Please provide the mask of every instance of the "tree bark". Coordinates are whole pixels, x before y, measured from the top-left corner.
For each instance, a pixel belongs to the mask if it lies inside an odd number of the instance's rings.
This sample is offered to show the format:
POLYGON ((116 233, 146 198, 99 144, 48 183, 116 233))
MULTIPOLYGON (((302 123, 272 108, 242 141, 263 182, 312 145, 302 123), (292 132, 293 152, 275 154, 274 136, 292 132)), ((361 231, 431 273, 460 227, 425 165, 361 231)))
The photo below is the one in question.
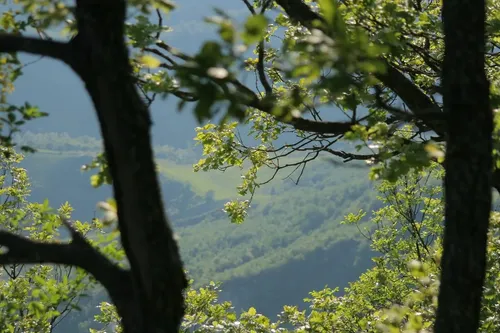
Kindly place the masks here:
POLYGON ((482 291, 486 266, 487 236, 491 206, 492 170, 492 142, 493 116, 489 101, 489 85, 485 72, 485 13, 486 9, 484 0, 445 0, 442 13, 445 37, 445 53, 442 76, 444 109, 447 119, 447 146, 445 162, 446 173, 444 182, 445 192, 445 227, 443 245, 442 268, 438 310, 435 326, 435 333, 472 333, 478 330, 482 291))
POLYGON ((71 43, 73 59, 71 65, 84 82, 94 104, 98 117, 104 142, 105 152, 112 176, 114 195, 117 203, 119 224, 122 242, 129 261, 133 288, 117 307, 123 319, 123 326, 126 333, 147 333, 177 332, 184 314, 183 290, 188 286, 180 258, 178 247, 164 212, 153 156, 150 133, 151 121, 149 111, 136 90, 124 37, 124 29, 126 6, 125 0, 109 0, 105 2, 98 2, 90 0, 77 0, 76 16, 78 27, 78 34, 71 43))
MULTIPOLYGON (((70 65, 83 80, 97 111, 113 181, 113 187, 118 206, 119 225, 125 250, 130 263, 130 271, 124 272, 106 262, 99 266, 96 261, 91 265, 80 258, 55 255, 58 251, 52 251, 44 258, 36 258, 37 262, 64 262, 90 270, 107 288, 122 318, 125 332, 177 332, 184 312, 183 291, 187 284, 177 246, 163 209, 151 148, 149 111, 140 98, 135 88, 124 38, 124 25, 126 5, 125 0, 77 0, 78 36, 69 44, 38 40, 31 38, 0 34, 0 52, 26 52, 54 57, 70 65), (111 278, 104 276, 96 266, 108 267, 121 287, 109 288, 111 278)), ((441 111, 428 96, 396 69, 389 66, 387 73, 378 77, 380 81, 397 93, 417 118, 421 118, 432 129, 447 138, 445 190, 446 198, 446 223, 442 264, 441 286, 435 333, 477 332, 483 281, 485 273, 485 258, 492 185, 500 190, 500 169, 495 172, 494 185, 492 174, 492 114, 489 103, 489 87, 484 70, 485 0, 445 0, 443 14, 446 47, 442 81, 446 124, 441 121, 441 111)), ((322 19, 300 0, 275 0, 290 16, 307 27, 313 19, 322 19)), ((297 123, 293 126, 307 126, 308 132, 345 130, 345 126, 313 127, 314 123, 297 123)), ((25 256, 26 246, 16 253, 25 256)), ((8 235, 2 234, 3 242, 9 241, 8 235)), ((0 260, 12 259, 2 256, 0 260)), ((35 259, 25 258, 29 263, 35 259)))

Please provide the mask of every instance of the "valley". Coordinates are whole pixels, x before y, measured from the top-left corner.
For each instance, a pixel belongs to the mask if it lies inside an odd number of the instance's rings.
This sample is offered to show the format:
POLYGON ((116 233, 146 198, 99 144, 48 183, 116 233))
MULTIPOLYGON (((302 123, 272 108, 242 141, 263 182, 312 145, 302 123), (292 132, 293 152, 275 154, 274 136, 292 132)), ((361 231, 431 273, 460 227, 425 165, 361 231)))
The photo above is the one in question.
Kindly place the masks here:
MULTIPOLYGON (((283 176, 260 188, 254 198, 246 221, 240 225, 232 224, 222 209, 226 201, 237 197, 236 190, 240 174, 235 168, 224 172, 193 172, 192 166, 197 155, 195 149, 168 149, 164 146, 157 148, 157 162, 161 176, 162 190, 168 213, 178 233, 182 257, 195 286, 205 285, 211 281, 222 282, 222 299, 232 301, 236 309, 246 309, 253 305, 260 312, 272 317, 279 313, 285 304, 303 304, 302 299, 308 296, 308 292, 330 286, 343 288, 371 266, 371 253, 356 227, 341 224, 344 215, 364 209, 369 211, 380 206, 367 175, 367 168, 353 166, 345 167, 332 166, 329 161, 318 160, 311 163, 298 184, 283 176)), ((54 133, 30 134, 22 142, 35 144, 38 152, 26 156, 23 165, 28 171, 33 184, 30 201, 42 201, 47 197, 53 209, 67 201, 74 207, 73 218, 84 221, 100 215, 96 210, 96 203, 112 196, 108 186, 92 189, 89 178, 92 172, 83 172, 80 167, 89 162, 99 151, 99 142, 84 137, 76 138, 54 133)), ((102 295, 88 301, 94 304, 102 295)))

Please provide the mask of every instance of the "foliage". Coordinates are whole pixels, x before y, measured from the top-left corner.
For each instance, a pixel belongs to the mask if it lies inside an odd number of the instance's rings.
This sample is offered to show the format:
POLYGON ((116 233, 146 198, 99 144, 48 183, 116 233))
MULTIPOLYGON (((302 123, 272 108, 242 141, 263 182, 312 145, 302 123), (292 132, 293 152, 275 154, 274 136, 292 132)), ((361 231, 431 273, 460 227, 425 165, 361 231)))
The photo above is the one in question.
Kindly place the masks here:
MULTIPOLYGON (((233 222, 241 223, 245 217, 255 191, 268 180, 257 177, 259 170, 269 168, 277 172, 286 168, 298 169, 301 174, 306 164, 321 154, 327 154, 349 160, 367 160, 374 164, 371 177, 393 179, 413 168, 428 166, 430 160, 426 150, 432 138, 427 127, 411 113, 393 103, 400 94, 387 84, 382 78, 391 66, 408 75, 417 89, 432 97, 440 90, 436 80, 439 76, 443 45, 439 22, 440 2, 426 0, 418 6, 408 1, 367 0, 363 1, 294 1, 302 10, 290 9, 280 1, 241 1, 250 10, 241 30, 223 10, 215 10, 216 16, 206 18, 207 23, 217 27, 220 39, 206 41, 195 55, 189 55, 164 42, 164 35, 172 30, 163 24, 162 15, 175 7, 162 1, 138 0, 129 3, 131 14, 127 23, 126 36, 132 49, 132 63, 138 86, 148 103, 153 103, 156 96, 174 96, 179 99, 179 109, 194 102, 193 111, 200 121, 212 118, 225 109, 220 125, 210 123, 199 128, 196 139, 203 147, 205 157, 195 164, 195 171, 222 170, 232 167, 242 168, 242 180, 237 189, 239 199, 227 203, 224 208, 233 222), (244 121, 257 144, 246 142, 236 134, 236 123, 229 121, 232 116, 244 121), (254 72, 259 80, 257 91, 244 85, 239 79, 242 70, 254 72), (292 163, 280 163, 283 157, 294 153, 298 160, 292 163), (293 133, 294 138, 289 136, 285 145, 279 143, 286 133, 293 133), (333 119, 327 112, 331 107, 336 109, 333 119), (291 12, 305 15, 296 18, 291 12)), ((49 27, 62 26, 64 32, 72 34, 76 31, 71 7, 64 2, 20 0, 9 12, 8 29, 15 29, 16 25, 35 30, 45 39, 49 27), (17 19, 16 13, 28 13, 29 20, 17 19)), ((110 183, 106 174, 103 155, 96 158, 103 169, 91 178, 94 185, 110 183)), ((490 26, 497 26, 498 6, 492 2, 489 19, 490 26)), ((497 68, 494 64, 496 53, 489 60, 490 76, 496 88, 497 68)), ((417 112, 405 96, 399 96, 413 113, 417 112)), ((440 145, 433 144, 433 156, 442 154, 440 145)), ((496 36, 493 29, 488 32, 492 43, 496 36)))
MULTIPOLYGON (((262 273, 280 270, 285 266, 303 258, 311 258, 312 263, 320 262, 313 253, 327 251, 336 261, 335 248, 341 248, 340 243, 352 239, 353 256, 356 257, 356 243, 360 240, 354 226, 339 226, 338 222, 346 211, 375 209, 378 204, 370 183, 364 176, 367 170, 345 167, 336 169, 335 174, 331 175, 329 162, 314 161, 297 186, 290 179, 278 180, 271 186, 263 189, 253 197, 253 209, 247 218, 249 223, 238 226, 229 225, 219 207, 232 195, 232 190, 225 185, 238 180, 238 173, 229 171, 221 175, 215 174, 209 178, 202 174, 193 174, 189 160, 179 165, 175 161, 179 158, 172 152, 167 159, 157 158, 162 178, 162 188, 168 212, 180 238, 181 251, 185 264, 195 280, 195 287, 199 287, 212 280, 224 282, 239 278, 255 279, 262 273)), ((41 201, 49 194, 52 202, 63 202, 69 198, 74 205, 76 217, 82 219, 92 216, 96 198, 105 198, 109 195, 106 189, 93 190, 86 182, 84 177, 78 177, 78 170, 87 157, 78 155, 79 147, 75 138, 75 150, 51 151, 44 150, 26 158, 24 166, 29 170, 34 183, 38 185, 31 196, 41 201), (69 186, 64 188, 57 188, 61 182, 69 186), (73 188, 79 188, 78 196, 74 194, 73 188)), ((343 285, 352 279, 344 274, 337 274, 326 267, 317 274, 321 281, 308 280, 315 285, 323 285, 329 276, 335 277, 343 285)), ((338 257, 342 265, 352 265, 349 257, 338 257)), ((278 299, 274 299, 272 308, 278 310, 281 306, 278 299)), ((308 290, 306 285, 302 287, 303 296, 308 290)), ((296 278, 307 277, 307 271, 296 278)), ((233 288, 225 287, 226 291, 231 292, 233 288)), ((254 300, 265 298, 255 295, 254 300)), ((279 281, 277 275, 272 281, 279 281)))
MULTIPOLYGON (((262 37, 265 43, 258 44, 254 51, 254 55, 243 60, 244 55, 235 55, 227 50, 225 61, 235 68, 239 68, 235 63, 244 63, 246 70, 255 72, 265 92, 262 104, 272 95, 279 99, 272 112, 254 102, 247 104, 245 123, 249 125, 257 144, 248 143, 236 134, 236 123, 218 125, 208 124, 198 129, 196 139, 204 148, 204 157, 195 165, 194 170, 225 170, 232 167, 242 168, 243 161, 247 161, 237 196, 246 196, 250 201, 255 189, 267 181, 254 176, 264 166, 279 171, 288 167, 303 172, 302 167, 321 153, 341 158, 345 160, 362 159, 373 165, 370 177, 393 180, 414 168, 420 169, 429 165, 431 160, 443 161, 443 139, 435 135, 427 125, 430 119, 425 115, 418 119, 420 106, 412 104, 419 90, 425 94, 422 98, 440 111, 441 105, 440 99, 435 97, 440 91, 439 78, 443 53, 443 37, 440 24, 441 3, 436 1, 411 2, 403 1, 305 1, 313 10, 317 8, 325 20, 326 27, 315 29, 304 30, 304 20, 300 25, 280 1, 268 2, 254 1, 254 14, 260 8, 263 14, 267 6, 279 11, 268 23, 266 34, 262 37), (344 119, 352 124, 347 130, 333 129, 326 134, 313 128, 304 132, 296 122, 284 120, 279 116, 283 110, 295 110, 313 120, 325 123, 332 118, 330 110, 334 106, 339 116, 333 116, 333 121, 344 119), (402 87, 387 85, 383 75, 390 70, 400 71, 409 77, 417 92, 405 92, 402 87), (279 163, 280 158, 293 153, 303 158, 302 163, 279 163), (296 133, 297 140, 288 139, 284 146, 276 141, 288 132, 296 133), (340 145, 339 141, 352 142, 355 147, 340 145)), ((234 50, 237 38, 226 39, 227 29, 232 29, 231 36, 237 36, 235 25, 225 18, 215 21, 221 26, 219 46, 211 49, 234 50)), ((225 208, 232 222, 240 223, 246 216, 249 203, 242 198, 226 203, 225 208)), ((498 3, 491 1, 488 15, 488 47, 494 48, 497 39, 498 3)), ((491 94, 495 109, 497 104, 498 68, 494 63, 498 53, 492 51, 487 60, 487 71, 492 84, 491 94)), ((180 82, 200 94, 204 93, 193 83, 194 77, 204 80, 198 73, 191 73, 190 78, 180 82)), ((229 84, 238 73, 230 73, 224 84, 229 84)), ((177 74, 182 78, 188 75, 183 67, 177 74)), ((197 56, 205 55, 203 49, 197 56)))
MULTIPOLYGON (((251 308, 241 313, 236 312, 230 303, 219 301, 220 286, 216 282, 196 289, 192 287, 186 291, 188 311, 183 323, 183 332, 190 332, 194 329, 199 332, 267 332, 272 330, 286 332, 330 332, 334 329, 345 332, 388 332, 397 331, 420 332, 429 331, 435 312, 439 271, 438 266, 440 255, 440 237, 442 230, 443 204, 439 183, 443 170, 437 163, 430 169, 410 173, 396 182, 382 181, 377 186, 382 207, 372 213, 369 224, 367 224, 365 210, 345 216, 344 223, 358 226, 360 231, 370 242, 372 249, 381 255, 374 258, 374 267, 363 274, 345 290, 342 296, 337 296, 338 288, 313 291, 307 301, 310 306, 309 310, 302 310, 295 306, 285 306, 278 320, 274 321, 251 308)), ((498 263, 500 217, 495 213, 492 217, 492 228, 489 236, 488 273, 482 312, 482 332, 497 332, 500 323, 497 315, 498 293, 498 263)), ((72 290, 79 295, 83 290, 67 288, 68 285, 78 285, 78 275, 70 275, 66 283, 53 277, 55 289, 48 286, 50 279, 28 281, 27 276, 22 291, 33 299, 39 288, 53 295, 72 290)), ((113 306, 105 302, 100 305, 101 313, 94 319, 104 325, 102 330, 118 324, 118 318, 113 306)), ((57 215, 47 212, 43 221, 59 226, 57 215)), ((17 172, 15 179, 25 179, 24 184, 28 182, 25 169, 11 168, 17 172)), ((27 194, 26 187, 17 186, 13 183, 7 191, 27 194)), ((46 276, 53 274, 54 267, 35 265, 33 269, 47 270, 46 276)), ((16 291, 11 284, 2 289, 2 295, 16 291)), ((58 237, 33 228, 39 237, 58 237)), ((310 178, 306 177, 301 187, 311 187, 310 178)), ((123 260, 112 249, 110 253, 119 261, 123 260)), ((39 302, 47 308, 47 299, 43 298, 39 302)), ((48 318, 40 317, 38 323, 46 323, 48 318)), ((30 226, 30 219, 18 225, 30 226)), ((22 304, 17 297, 11 305, 22 304)), ((23 322, 17 317, 7 322, 23 322)), ((20 155, 10 155, 18 159, 14 164, 20 161, 20 155)), ((38 204, 26 204, 30 207, 39 207, 38 204)), ((39 325, 36 330, 44 331, 39 325)), ((42 312, 48 316, 51 312, 42 312)))
MULTIPOLYGON (((380 56, 389 59, 391 64, 402 63, 397 68, 410 75, 415 85, 427 92, 435 88, 436 68, 443 46, 439 22, 440 2, 425 2, 425 10, 414 7, 407 1, 343 1, 338 3, 331 1, 305 2, 313 8, 318 8, 325 19, 326 29, 306 30, 277 4, 269 5, 280 12, 268 26, 264 39, 268 45, 262 60, 259 47, 254 52, 255 56, 243 60, 247 70, 258 73, 263 86, 267 85, 262 79, 264 68, 273 94, 280 97, 278 105, 284 109, 298 110, 297 115, 308 114, 315 120, 332 119, 324 112, 333 106, 339 111, 334 120, 344 119, 354 125, 348 130, 328 135, 314 135, 314 129, 308 132, 299 131, 294 123, 289 124, 256 107, 248 108, 246 122, 252 128, 251 132, 258 142, 257 146, 245 144, 240 138, 228 134, 228 125, 215 126, 210 124, 199 129, 196 139, 204 148, 205 157, 195 166, 195 170, 214 170, 236 166, 241 167, 242 160, 248 160, 247 173, 255 174, 263 165, 278 171, 287 167, 293 168, 301 163, 279 164, 279 157, 294 153, 302 157, 303 166, 323 152, 346 160, 365 159, 374 164, 371 176, 394 180, 412 168, 421 168, 429 165, 430 160, 425 148, 429 141, 429 137, 417 138, 424 131, 408 112, 402 110, 398 115, 396 106, 385 107, 386 100, 391 105, 395 94, 381 86, 377 74, 386 71, 385 65, 380 56), (281 146, 276 144, 277 139, 294 128, 298 139, 281 146), (354 152, 350 153, 343 150, 342 144, 337 150, 332 147, 340 138, 355 144, 354 152), (373 86, 379 87, 381 94, 373 94, 373 86), (259 158, 247 159, 251 153, 258 154, 259 158)), ((233 222, 241 221, 245 217, 247 205, 242 205, 240 199, 226 204, 228 214, 233 222)), ((238 195, 251 194, 264 182, 245 177, 238 189, 238 195)), ((264 6, 261 2, 255 1, 255 7, 264 6)), ((226 43, 221 34, 221 46, 226 43)))
MULTIPOLYGON (((20 127, 25 124, 26 121, 42 117, 47 116, 47 113, 41 111, 36 107, 27 102, 22 105, 15 105, 8 102, 8 95, 14 91, 14 84, 18 77, 22 75, 22 71, 24 66, 20 61, 17 54, 2 54, 0 58, 0 143, 4 146, 12 146, 12 136, 20 131, 20 127)), ((27 19, 23 18, 23 12, 19 10, 13 11, 8 10, 2 13, 0 17, 0 33, 10 32, 8 33, 19 34, 25 32, 28 27, 34 23, 31 17, 27 19)), ((25 151, 32 151, 31 147, 22 145, 21 148, 25 151)), ((10 151, 3 151, 4 154, 10 151)))
MULTIPOLYGON (((200 122, 215 117, 220 109, 226 110, 219 125, 209 124, 198 129, 197 139, 203 146, 205 157, 195 165, 195 170, 223 170, 235 166, 245 170, 237 191, 241 199, 226 203, 225 210, 233 222, 242 223, 256 190, 266 182, 259 179, 258 172, 268 167, 278 172, 284 168, 297 167, 302 176, 303 167, 324 152, 347 160, 365 160, 374 165, 371 174, 373 179, 383 179, 382 192, 393 191, 389 204, 372 217, 377 229, 368 235, 374 249, 382 252, 384 256, 375 260, 376 266, 347 289, 345 297, 334 297, 332 289, 312 294, 314 302, 310 313, 300 312, 294 307, 285 308, 282 321, 293 325, 297 331, 371 331, 375 329, 398 329, 420 331, 429 328, 434 309, 439 256, 441 200, 433 197, 440 191, 432 188, 423 192, 416 186, 398 183, 400 177, 417 177, 428 167, 443 160, 443 132, 440 127, 441 102, 433 97, 442 89, 439 82, 443 44, 440 22, 440 1, 423 2, 375 0, 334 2, 328 0, 296 2, 304 11, 293 9, 290 1, 245 1, 250 13, 241 32, 223 11, 206 21, 219 27, 219 41, 206 41, 197 54, 187 55, 161 41, 161 34, 170 29, 153 23, 146 17, 156 5, 168 13, 174 6, 163 1, 130 1, 130 6, 141 11, 127 26, 128 41, 134 49, 132 63, 139 88, 151 104, 155 95, 174 95, 181 99, 180 110, 189 102, 194 102, 194 112, 200 122), (246 145, 236 134, 236 123, 226 123, 231 117, 248 122, 257 145, 246 145), (256 73, 264 92, 254 91, 237 80, 242 67, 256 73), (323 121, 324 110, 334 105, 347 122, 323 121), (298 140, 276 148, 275 141, 291 130, 298 140), (300 152, 298 162, 281 165, 280 160, 294 152, 300 152), (265 47, 276 37, 282 41, 280 47, 265 47), (278 9, 279 14, 270 19, 265 13, 270 9, 278 9), (331 147, 341 139, 348 143, 337 150, 331 147), (247 49, 254 50, 255 57, 245 59, 247 49), (398 86, 394 75, 407 85, 398 86), (411 261, 409 274, 404 266, 411 261), (423 195, 419 199, 412 196, 417 192, 423 195), (422 212, 420 203, 430 209, 422 212), (415 209, 400 212, 401 207, 415 209), (385 288, 385 293, 375 292, 380 288, 385 288), (399 304, 385 311, 392 304, 399 304)), ((2 30, 17 34, 30 27, 43 36, 46 29, 65 23, 64 29, 69 32, 76 31, 71 8, 61 1, 17 0, 19 8, 2 14, 2 30)), ((24 106, 8 105, 5 97, 23 68, 14 54, 0 59, 0 77, 3 89, 0 98, 1 141, 9 147, 12 136, 25 121, 45 115, 27 102, 24 106)), ((221 310, 209 301, 201 322, 201 330, 228 330, 226 323, 242 323, 252 331, 268 331, 277 327, 251 309, 238 319, 224 315, 215 321, 213 312, 221 310)), ((494 109, 498 106, 498 76, 497 56, 498 4, 491 0, 488 21, 488 74, 492 83, 491 94, 494 109)), ((44 222, 25 229, 17 229, 17 224, 8 227, 44 241, 52 237, 47 230, 55 232, 61 221, 43 205, 26 206, 26 211, 44 222)), ((483 329, 498 331, 492 309, 496 300, 494 274, 488 276, 483 329)), ((101 154, 89 166, 99 170, 90 180, 95 187, 111 183, 105 156, 101 154)), ((102 321, 116 320, 111 308, 104 305, 102 321)), ((34 300, 27 307, 40 317, 41 307, 34 300)), ((348 217, 347 222, 358 223, 364 216, 360 213, 348 217)), ((120 260, 119 251, 111 246, 103 248, 120 260)), ((37 288, 55 290, 52 283, 37 288)), ((55 316, 61 313, 46 311, 42 315, 55 316)), ((495 246, 491 246, 489 255, 496 256, 495 246)), ((69 208, 61 208, 61 214, 69 214, 69 208)), ((490 242, 497 242, 495 229, 490 242)), ((36 292, 35 298, 44 294, 36 292)))
MULTIPOLYGON (((71 312, 79 309, 78 303, 90 291, 96 287, 96 281, 82 269, 62 266, 13 264, 3 264, 0 273, 0 332, 50 332, 71 312)), ((29 202, 28 198, 30 194, 30 181, 26 170, 18 165, 24 158, 11 149, 3 147, 1 153, 10 156, 1 160, 0 171, 0 227, 2 231, 6 231, 42 242, 65 241, 65 236, 61 229, 61 216, 69 220, 73 208, 66 202, 55 213, 51 210, 47 201, 40 203, 29 202)), ((115 260, 122 260, 116 241, 110 240, 109 236, 104 237, 99 235, 104 229, 98 219, 91 223, 84 223, 76 220, 72 224, 77 231, 94 239, 94 245, 102 245, 102 251, 115 260)))
MULTIPOLYGON (((56 269, 50 266, 44 265, 30 267, 19 264, 3 265, 3 270, 0 274, 2 280, 0 288, 1 303, 2 332, 50 332, 54 324, 67 312, 76 306, 78 299, 85 290, 89 288, 89 281, 86 274, 80 270, 73 272, 69 269, 63 267, 56 269)), ((1 194, 0 223, 3 229, 18 234, 22 234, 32 239, 46 241, 58 236, 58 229, 60 222, 56 215, 49 213, 48 203, 39 204, 26 202, 29 194, 29 181, 26 171, 17 165, 23 157, 10 151, 10 157, 2 160, 1 194)), ((60 214, 67 215, 71 214, 71 208, 68 204, 59 209, 60 214)), ((2 148, 2 154, 7 149, 2 148)))
MULTIPOLYGON (((399 0, 329 1, 278 1, 241 1, 250 11, 241 29, 224 10, 215 10, 216 16, 206 18, 206 23, 218 28, 219 39, 205 42, 196 54, 189 55, 164 42, 164 34, 172 33, 170 27, 164 25, 163 14, 175 8, 172 4, 165 5, 163 1, 139 0, 130 3, 131 10, 138 7, 127 23, 126 36, 132 49, 132 63, 139 88, 148 102, 153 103, 156 96, 167 97, 173 95, 178 99, 180 109, 193 102, 193 111, 200 121, 212 119, 222 111, 221 124, 209 123, 197 129, 196 141, 203 146, 204 157, 194 164, 195 171, 225 170, 234 167, 241 168, 242 180, 237 186, 238 198, 226 203, 223 207, 233 223, 241 223, 247 215, 255 191, 274 177, 258 177, 259 170, 272 168, 276 173, 284 169, 291 169, 301 174, 307 163, 321 155, 340 157, 345 161, 366 160, 372 167, 371 177, 393 180, 414 168, 420 169, 429 165, 431 160, 443 161, 443 136, 429 124, 439 122, 441 108, 439 79, 443 54, 443 36, 440 24, 440 1, 411 2, 399 0), (244 71, 254 72, 258 80, 257 90, 246 86, 238 79, 244 71), (233 116, 250 128, 251 139, 245 140, 237 134, 239 123, 229 121, 233 116), (282 158, 295 155, 298 159, 291 163, 282 158), (420 101, 435 109, 427 111, 420 101)), ((16 9, 5 14, 8 29, 35 28, 44 36, 46 28, 60 24, 72 34, 75 30, 71 8, 62 2, 39 3, 32 0, 19 0, 18 13, 29 13, 29 21, 17 19, 16 9)), ((490 1, 488 17, 488 48, 493 48, 487 58, 487 70, 491 83, 491 96, 495 109, 498 98, 498 68, 495 64, 498 54, 494 48, 497 38, 499 7, 496 1, 490 1)), ((92 179, 94 186, 109 183, 103 156, 97 156, 101 168, 92 179)))
MULTIPOLYGON (((230 302, 217 302, 218 285, 213 283, 198 290, 190 289, 187 293, 188 312, 183 323, 184 332, 274 332, 364 332, 368 333, 385 332, 431 332, 437 304, 437 299, 443 212, 443 201, 441 197, 441 186, 435 184, 442 178, 442 168, 435 164, 430 170, 412 172, 395 183, 383 180, 378 187, 383 207, 372 213, 371 227, 361 223, 366 213, 348 214, 343 223, 360 225, 360 230, 370 241, 372 249, 381 254, 373 259, 375 266, 364 273, 344 291, 344 296, 337 296, 338 288, 310 292, 309 310, 301 310, 296 306, 285 306, 277 321, 273 322, 268 318, 261 315, 252 307, 238 315, 233 312, 230 302)), ((494 212, 491 220, 492 226, 489 236, 488 263, 489 267, 481 315, 481 332, 495 332, 500 329, 497 310, 499 292, 498 268, 500 215, 494 212)), ((102 314, 95 319, 106 324, 117 323, 115 313, 111 311, 108 304, 102 304, 102 314)))

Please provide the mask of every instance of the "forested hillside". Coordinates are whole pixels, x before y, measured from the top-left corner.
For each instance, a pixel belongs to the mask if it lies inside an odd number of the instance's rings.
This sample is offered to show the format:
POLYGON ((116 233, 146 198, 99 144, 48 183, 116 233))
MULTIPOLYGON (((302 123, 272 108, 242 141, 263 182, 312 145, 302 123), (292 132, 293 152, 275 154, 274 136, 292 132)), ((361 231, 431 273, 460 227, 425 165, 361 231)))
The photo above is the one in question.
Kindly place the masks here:
MULTIPOLYGON (((361 236, 353 226, 339 225, 345 215, 362 209, 371 210, 380 206, 367 176, 367 168, 357 166, 332 167, 330 161, 317 161, 309 165, 299 184, 295 183, 297 172, 264 188, 255 196, 247 222, 241 225, 231 224, 222 210, 225 202, 233 197, 239 176, 235 170, 223 174, 212 172, 209 176, 193 172, 194 151, 160 146, 155 149, 162 176, 162 189, 169 212, 180 238, 181 252, 187 268, 197 287, 212 281, 223 281, 223 298, 231 300, 237 308, 258 307, 260 311, 270 316, 278 314, 284 304, 300 304, 310 290, 321 289, 326 285, 345 286, 371 265, 370 254, 361 236)), ((28 133, 18 138, 19 142, 30 144, 39 149, 38 153, 28 155, 23 162, 32 180, 33 186, 31 200, 42 201, 47 197, 54 208, 68 201, 74 208, 73 218, 89 220, 96 216, 96 203, 110 197, 110 191, 106 188, 94 189, 90 184, 88 172, 82 172, 81 167, 89 162, 99 149, 100 141, 87 137, 71 137, 66 134, 51 133, 39 134, 28 133)), ((262 177, 270 177, 264 172, 262 177)))
POLYGON ((0 0, 0 333, 276 333, 329 333, 334 332, 391 333, 496 333, 500 331, 500 213, 496 210, 500 188, 500 0, 237 0, 184 1, 158 0, 0 0))

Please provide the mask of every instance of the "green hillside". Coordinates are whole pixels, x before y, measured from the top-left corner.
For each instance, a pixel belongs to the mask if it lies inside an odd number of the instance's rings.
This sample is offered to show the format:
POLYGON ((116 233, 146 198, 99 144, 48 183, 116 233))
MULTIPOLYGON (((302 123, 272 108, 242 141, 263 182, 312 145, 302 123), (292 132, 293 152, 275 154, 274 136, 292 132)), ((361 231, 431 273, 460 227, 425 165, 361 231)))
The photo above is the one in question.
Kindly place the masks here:
MULTIPOLYGON (((271 315, 277 313, 282 305, 300 303, 310 290, 323 288, 325 284, 344 286, 355 278, 370 265, 369 256, 358 231, 353 227, 339 224, 345 215, 363 208, 369 210, 378 204, 368 180, 366 168, 332 166, 330 162, 318 161, 310 164, 297 186, 291 179, 282 180, 287 173, 260 189, 254 199, 247 220, 241 225, 232 225, 222 209, 225 201, 235 198, 240 175, 238 169, 224 172, 194 173, 192 167, 197 158, 193 152, 157 147, 157 161, 162 177, 162 183, 167 209, 179 234, 182 255, 191 276, 197 285, 212 281, 223 281, 223 296, 231 299, 237 307, 255 306, 271 315), (283 283, 283 276, 294 274, 287 285, 283 283), (255 283, 260 290, 247 291, 255 283)), ((88 219, 94 217, 95 203, 112 195, 109 188, 92 189, 89 182, 89 174, 79 169, 99 151, 99 142, 53 134, 41 134, 32 138, 40 151, 26 157, 24 164, 34 182, 33 201, 48 198, 54 207, 68 200, 75 208, 75 218, 88 219)), ((269 177, 264 170, 262 177, 269 177)))

